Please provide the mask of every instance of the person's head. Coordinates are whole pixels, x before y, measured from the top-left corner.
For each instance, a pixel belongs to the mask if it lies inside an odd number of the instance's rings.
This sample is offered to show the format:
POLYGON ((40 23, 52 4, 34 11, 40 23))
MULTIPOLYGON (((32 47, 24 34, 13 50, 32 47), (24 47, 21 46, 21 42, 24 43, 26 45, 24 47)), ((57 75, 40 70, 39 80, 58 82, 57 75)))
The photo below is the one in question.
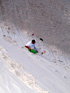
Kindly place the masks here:
POLYGON ((32 43, 33 44, 37 43, 36 42, 33 38, 32 43))

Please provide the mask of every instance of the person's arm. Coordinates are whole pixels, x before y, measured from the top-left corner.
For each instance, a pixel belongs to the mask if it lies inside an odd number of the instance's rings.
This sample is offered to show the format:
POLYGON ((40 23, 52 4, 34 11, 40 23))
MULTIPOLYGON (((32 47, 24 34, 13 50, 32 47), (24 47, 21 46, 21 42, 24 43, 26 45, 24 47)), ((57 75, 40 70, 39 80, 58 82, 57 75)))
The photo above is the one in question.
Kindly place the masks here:
POLYGON ((27 48, 30 50, 32 49, 28 46, 24 46, 27 48))

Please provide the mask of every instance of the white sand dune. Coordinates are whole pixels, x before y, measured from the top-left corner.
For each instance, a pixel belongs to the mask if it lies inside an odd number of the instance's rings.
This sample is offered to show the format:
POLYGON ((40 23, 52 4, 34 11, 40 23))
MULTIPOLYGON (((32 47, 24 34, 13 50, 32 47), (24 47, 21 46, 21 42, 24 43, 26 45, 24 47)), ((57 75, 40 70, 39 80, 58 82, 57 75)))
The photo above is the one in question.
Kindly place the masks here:
MULTIPOLYGON (((6 29, 8 32, 13 31, 13 27, 14 24, 19 32, 24 32, 25 29, 28 33, 31 33, 29 32, 35 33, 38 38, 43 38, 44 41, 42 41, 46 44, 49 44, 51 46, 55 46, 62 51, 63 51, 70 54, 70 0, 0 0, 0 23, 3 22, 4 22, 6 29), (13 24, 12 26, 11 24, 12 24, 13 24)), ((8 37, 7 37, 6 40, 10 38, 8 37)), ((8 41, 11 42, 11 41, 12 40, 8 41)))
POLYGON ((23 34, 22 34, 16 31, 17 30, 14 25, 13 31, 16 34, 12 33, 8 33, 6 28, 4 24, 2 22, 0 25, 0 93, 34 93, 70 93, 70 62, 69 64, 70 59, 68 55, 64 53, 59 50, 54 46, 47 46, 47 47, 40 41, 34 36, 31 36, 31 34, 27 34, 26 30, 23 34), (24 46, 30 39, 35 38, 37 40, 37 44, 36 46, 39 50, 39 52, 43 51, 45 48, 46 52, 46 53, 42 55, 40 53, 36 54, 36 55, 29 52, 24 46), (56 48, 53 48, 54 47, 56 48))

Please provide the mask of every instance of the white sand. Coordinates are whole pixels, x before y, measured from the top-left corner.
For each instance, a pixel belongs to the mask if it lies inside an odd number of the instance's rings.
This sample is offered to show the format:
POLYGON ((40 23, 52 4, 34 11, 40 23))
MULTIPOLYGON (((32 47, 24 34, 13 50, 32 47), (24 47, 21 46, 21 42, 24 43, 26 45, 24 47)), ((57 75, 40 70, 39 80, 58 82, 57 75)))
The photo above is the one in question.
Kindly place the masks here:
POLYGON ((66 54, 65 54, 59 50, 54 46, 51 46, 51 47, 48 45, 46 46, 34 36, 32 37, 31 34, 32 33, 28 34, 25 30, 23 34, 22 34, 17 31, 16 27, 13 26, 13 29, 10 30, 14 33, 8 33, 7 25, 6 27, 2 22, 0 25, 0 93, 70 93, 70 61, 70 57, 66 54), (34 38, 37 40, 37 44, 36 46, 39 50, 40 52, 44 50, 45 48, 46 52, 44 55, 39 54, 41 53, 36 54, 36 55, 29 52, 24 46, 29 40, 33 40, 31 39, 34 38))

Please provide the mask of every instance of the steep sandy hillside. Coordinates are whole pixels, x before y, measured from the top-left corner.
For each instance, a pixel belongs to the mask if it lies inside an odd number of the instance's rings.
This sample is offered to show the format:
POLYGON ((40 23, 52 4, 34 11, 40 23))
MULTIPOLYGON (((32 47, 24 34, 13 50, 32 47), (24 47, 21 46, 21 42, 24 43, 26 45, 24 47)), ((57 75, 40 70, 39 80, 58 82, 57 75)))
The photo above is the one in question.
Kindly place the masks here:
MULTIPOLYGON (((16 26, 18 30, 19 31, 24 32, 24 30, 30 32, 34 32, 39 39, 40 37, 44 39, 45 44, 48 44, 52 46, 53 45, 57 47, 58 49, 62 49, 60 50, 67 52, 65 53, 70 53, 70 0, 0 0, 0 22, 5 22, 6 25, 10 24, 10 25, 12 24, 16 26)), ((10 30, 10 27, 9 28, 10 30)))

